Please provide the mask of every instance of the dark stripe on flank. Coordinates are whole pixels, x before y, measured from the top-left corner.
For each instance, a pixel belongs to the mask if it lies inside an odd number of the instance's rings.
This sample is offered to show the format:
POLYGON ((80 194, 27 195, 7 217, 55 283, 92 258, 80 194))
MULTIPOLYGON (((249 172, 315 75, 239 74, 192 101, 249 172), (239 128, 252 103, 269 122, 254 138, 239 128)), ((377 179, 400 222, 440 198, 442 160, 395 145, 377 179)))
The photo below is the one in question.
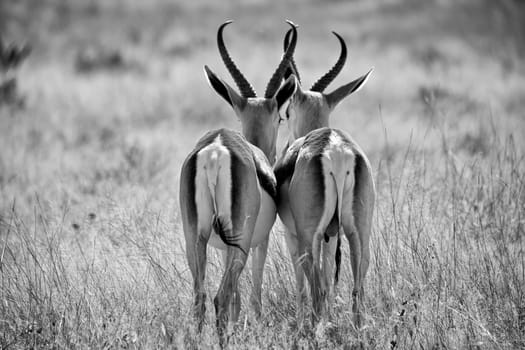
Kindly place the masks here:
POLYGON ((253 170, 253 157, 251 149, 245 138, 238 132, 226 129, 221 129, 221 136, 222 144, 228 149, 230 156, 231 190, 231 212, 232 230, 225 231, 221 237, 225 244, 237 247, 247 254, 239 243, 241 241, 243 232, 241 231, 235 235, 236 225, 242 225, 244 218, 238 217, 239 213, 243 212, 243 208, 244 202, 239 199, 243 197, 242 189, 246 188, 246 181, 248 175, 247 171, 251 166, 253 170))
POLYGON ((190 221, 197 222, 197 214, 195 198, 196 164, 196 153, 193 153, 188 156, 183 166, 183 173, 182 175, 184 179, 181 183, 186 183, 188 184, 187 188, 180 190, 184 190, 186 194, 188 200, 187 205, 187 211, 190 221))
MULTIPOLYGON (((242 181, 244 175, 241 166, 240 161, 237 155, 233 153, 230 154, 231 164, 232 183, 231 188, 231 198, 232 210, 231 214, 233 219, 236 213, 240 212, 242 203, 238 200, 242 195, 241 190, 243 186, 242 181)), ((232 235, 233 236, 228 237, 228 244, 237 246, 236 242, 240 240, 240 237, 236 237, 232 235)))
MULTIPOLYGON (((238 199, 242 196, 242 190, 243 186, 242 181, 245 175, 242 168, 241 162, 237 154, 230 152, 230 166, 232 179, 231 198, 232 209, 231 213, 232 217, 232 228, 234 222, 242 222, 242 218, 235 217, 235 215, 241 211, 242 202, 238 199)), ((241 235, 234 236, 233 230, 229 235, 223 238, 224 243, 228 245, 234 246, 241 249, 245 253, 244 251, 238 243, 241 239, 241 235)))
POLYGON ((330 135, 333 129, 327 128, 320 128, 322 129, 317 129, 307 134, 303 147, 308 147, 309 151, 312 155, 312 173, 315 191, 317 194, 318 198, 316 198, 317 203, 322 204, 324 209, 325 199, 325 184, 322 160, 324 152, 330 141, 330 135))
POLYGON ((198 215, 197 210, 197 204, 195 199, 196 189, 197 155, 203 148, 212 143, 219 133, 219 130, 207 132, 198 142, 195 147, 186 158, 183 164, 181 172, 180 186, 179 191, 181 210, 183 205, 190 224, 193 230, 197 230, 198 215))
POLYGON ((258 180, 260 185, 271 197, 275 202, 277 199, 277 186, 276 182, 274 178, 270 176, 259 167, 258 168, 258 164, 256 161, 256 171, 258 180))
POLYGON ((359 152, 355 152, 355 156, 354 179, 354 189, 353 193, 354 203, 353 202, 354 209, 356 205, 363 205, 360 203, 356 202, 356 201, 358 197, 358 191, 361 186, 363 186, 362 182, 362 178, 365 174, 366 167, 366 163, 363 157, 359 152))
POLYGON ((212 143, 219 133, 219 130, 207 132, 198 142, 196 146, 190 153, 186 159, 182 167, 181 178, 181 184, 187 184, 187 188, 180 188, 180 195, 185 194, 187 199, 187 212, 191 222, 195 223, 198 221, 196 204, 195 198, 196 188, 195 182, 196 178, 197 154, 205 147, 212 143))
POLYGON ((290 179, 293 175, 295 168, 295 166, 300 149, 300 147, 296 147, 290 155, 286 155, 280 159, 275 166, 274 172, 277 182, 276 188, 279 189, 283 183, 290 179))
POLYGON ((313 180, 314 185, 312 189, 312 193, 314 194, 315 202, 321 204, 324 211, 325 199, 325 183, 323 173, 322 154, 317 154, 312 158, 311 163, 311 173, 313 180))
MULTIPOLYGON (((257 179, 260 187, 266 192, 270 195, 273 200, 276 201, 277 187, 276 189, 277 184, 272 168, 268 161, 266 157, 262 152, 258 153, 252 148, 252 154, 256 170, 257 179)), ((252 145, 252 147, 256 147, 252 145)))

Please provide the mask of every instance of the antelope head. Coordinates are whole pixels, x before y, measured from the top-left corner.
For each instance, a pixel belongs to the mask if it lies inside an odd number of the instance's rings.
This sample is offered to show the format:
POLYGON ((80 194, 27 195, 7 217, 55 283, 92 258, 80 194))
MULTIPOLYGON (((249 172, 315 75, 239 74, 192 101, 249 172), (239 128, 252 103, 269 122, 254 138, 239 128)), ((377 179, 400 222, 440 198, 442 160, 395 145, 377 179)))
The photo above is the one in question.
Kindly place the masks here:
POLYGON ((267 85, 264 97, 258 97, 254 89, 232 60, 225 46, 223 38, 223 29, 233 21, 228 21, 219 26, 217 37, 218 46, 223 62, 233 78, 241 94, 221 79, 207 66, 203 67, 209 83, 217 93, 231 105, 240 121, 242 126, 242 132, 248 141, 262 150, 272 165, 275 161, 276 153, 276 142, 280 119, 280 111, 296 90, 297 85, 295 77, 291 76, 281 85, 282 80, 293 56, 297 39, 296 27, 292 22, 286 21, 291 27, 290 31, 292 35, 291 43, 287 47, 281 61, 267 85))
MULTIPOLYGON (((329 126, 329 116, 334 109, 344 98, 357 91, 365 84, 373 69, 371 69, 364 75, 340 87, 329 93, 323 92, 326 88, 336 77, 342 69, 345 63, 347 55, 347 48, 344 39, 335 32, 331 32, 336 36, 340 43, 341 47, 341 52, 339 58, 333 67, 317 81, 313 85, 309 90, 304 90, 301 85, 300 78, 294 59, 292 58, 285 74, 284 78, 288 78, 294 74, 299 83, 295 93, 287 108, 286 113, 290 129, 290 143, 294 140, 305 135, 309 132, 316 129, 329 126)), ((290 39, 291 29, 286 34, 284 41, 285 48, 289 46, 288 43, 290 39)))

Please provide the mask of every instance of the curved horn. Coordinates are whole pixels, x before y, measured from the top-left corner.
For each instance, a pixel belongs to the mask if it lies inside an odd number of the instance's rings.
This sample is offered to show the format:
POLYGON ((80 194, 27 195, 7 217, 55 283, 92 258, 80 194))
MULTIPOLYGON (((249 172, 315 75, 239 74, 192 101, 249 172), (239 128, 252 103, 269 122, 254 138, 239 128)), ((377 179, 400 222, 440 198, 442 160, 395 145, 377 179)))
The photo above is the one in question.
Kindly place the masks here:
POLYGON ((310 90, 312 91, 323 92, 328 85, 335 79, 342 69, 345 63, 347 55, 347 48, 344 39, 334 31, 332 33, 337 37, 340 43, 341 47, 341 51, 340 56, 338 60, 333 67, 312 86, 310 90))
POLYGON ((241 72, 237 67, 231 58, 225 46, 223 38, 223 28, 234 21, 229 20, 225 22, 219 27, 217 35, 217 41, 220 54, 225 65, 235 82, 239 89, 242 96, 246 98, 252 97, 256 97, 255 91, 251 85, 241 72))
MULTIPOLYGON (((290 66, 286 71, 283 78, 286 79, 292 74, 296 74, 295 75, 299 83, 301 82, 299 73, 294 59, 292 55, 292 57, 290 61, 290 66)), ((292 29, 289 29, 286 34, 285 34, 283 51, 285 52, 288 47, 290 39, 290 36, 292 32, 292 29)))
POLYGON ((292 21, 287 20, 286 22, 291 26, 292 34, 293 34, 291 43, 288 46, 283 56, 279 65, 267 85, 264 97, 267 98, 272 98, 277 91, 281 83, 281 81, 292 58, 295 48, 297 41, 297 31, 296 26, 292 21))

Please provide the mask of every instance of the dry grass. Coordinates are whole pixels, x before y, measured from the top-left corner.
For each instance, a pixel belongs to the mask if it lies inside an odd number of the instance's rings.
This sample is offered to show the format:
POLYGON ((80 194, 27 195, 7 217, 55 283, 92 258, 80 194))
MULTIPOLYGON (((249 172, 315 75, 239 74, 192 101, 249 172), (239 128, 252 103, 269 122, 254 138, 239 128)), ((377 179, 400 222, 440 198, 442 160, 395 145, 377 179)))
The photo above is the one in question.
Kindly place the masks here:
MULTIPOLYGON (((220 126, 239 127, 230 109, 206 84, 201 68, 206 63, 227 79, 214 43, 216 27, 228 17, 237 20, 225 34, 233 56, 260 93, 279 60, 285 16, 301 25, 296 59, 306 85, 314 81, 336 58, 339 49, 329 30, 336 30, 348 40, 350 63, 333 85, 343 84, 375 65, 374 75, 365 89, 340 105, 333 118, 333 125, 349 131, 369 155, 373 163, 378 190, 371 263, 367 280, 365 328, 358 332, 351 326, 348 249, 345 244, 342 275, 331 317, 336 327, 317 337, 310 332, 298 332, 295 326, 294 279, 280 224, 274 228, 264 277, 262 322, 256 322, 245 293, 240 323, 229 343, 235 348, 334 348, 511 349, 525 347, 525 231, 524 66, 496 9, 472 3, 395 1, 369 2, 294 2, 271 5, 263 1, 233 2, 222 5, 199 0, 188 3, 153 2, 9 1, 0 6, 6 19, 3 30, 11 40, 30 40, 34 53, 18 73, 20 93, 26 97, 26 109, 0 105, 0 349, 51 348, 217 348, 212 302, 222 271, 216 251, 209 250, 207 324, 201 336, 196 335, 190 313, 192 300, 191 279, 184 256, 177 190, 181 161, 205 131, 220 126), (92 55, 118 54, 120 58, 87 70, 78 67, 78 59, 92 55)), ((243 273, 242 290, 249 291, 250 278, 243 273)), ((288 131, 284 126, 280 134, 280 146, 288 131)))

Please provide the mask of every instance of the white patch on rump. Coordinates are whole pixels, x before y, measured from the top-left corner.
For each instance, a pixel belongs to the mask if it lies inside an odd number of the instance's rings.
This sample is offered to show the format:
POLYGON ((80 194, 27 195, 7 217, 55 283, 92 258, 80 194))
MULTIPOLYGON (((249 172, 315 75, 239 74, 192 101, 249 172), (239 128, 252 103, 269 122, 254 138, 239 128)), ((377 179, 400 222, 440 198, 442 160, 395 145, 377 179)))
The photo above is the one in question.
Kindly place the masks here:
MULTIPOLYGON (((197 205, 198 230, 199 234, 211 232, 211 225, 214 215, 220 217, 223 225, 230 229, 232 225, 231 220, 231 172, 230 167, 231 163, 230 152, 222 143, 221 137, 219 134, 214 141, 199 151, 197 155, 197 161, 195 187, 195 201, 197 205)), ((227 247, 216 233, 210 237, 209 243, 213 246, 217 248, 225 249, 227 247)))
POLYGON ((344 139, 336 132, 332 130, 329 136, 329 141, 324 150, 321 162, 323 166, 323 174, 325 186, 325 199, 323 215, 318 231, 323 231, 328 223, 336 212, 336 208, 343 209, 339 207, 344 205, 345 198, 353 199, 353 173, 355 158, 355 154, 344 139))

